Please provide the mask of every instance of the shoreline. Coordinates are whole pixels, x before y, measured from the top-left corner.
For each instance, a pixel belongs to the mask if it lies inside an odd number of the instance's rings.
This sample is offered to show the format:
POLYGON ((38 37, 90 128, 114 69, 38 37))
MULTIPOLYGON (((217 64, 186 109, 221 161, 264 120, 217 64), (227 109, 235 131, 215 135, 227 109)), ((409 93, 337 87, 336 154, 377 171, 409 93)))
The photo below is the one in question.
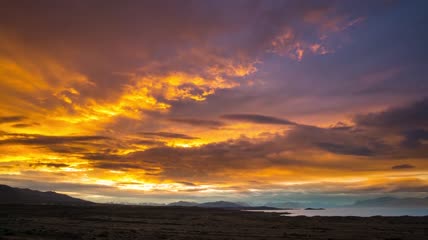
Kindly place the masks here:
POLYGON ((25 239, 79 239, 86 240, 109 239, 113 240, 120 239, 223 239, 383 239, 426 239, 426 231, 428 227, 428 217, 312 217, 298 216, 288 217, 273 213, 253 212, 222 209, 183 207, 162 207, 110 205, 76 206, 40 205, 0 205, 0 239, 25 239))

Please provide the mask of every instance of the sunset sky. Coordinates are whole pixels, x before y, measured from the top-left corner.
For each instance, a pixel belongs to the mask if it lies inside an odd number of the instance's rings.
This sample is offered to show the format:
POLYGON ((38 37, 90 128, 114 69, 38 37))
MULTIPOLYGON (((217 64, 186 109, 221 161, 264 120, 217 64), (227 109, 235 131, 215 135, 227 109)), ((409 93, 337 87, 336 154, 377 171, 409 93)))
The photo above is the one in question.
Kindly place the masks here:
POLYGON ((5 0, 0 8, 0 184, 43 190, 51 190, 98 202, 150 202, 165 203, 180 200, 199 201, 228 200, 262 204, 269 202, 325 202, 329 204, 345 204, 355 200, 387 195, 396 196, 427 196, 428 183, 428 1, 282 1, 230 0, 136 1, 37 1, 5 0))

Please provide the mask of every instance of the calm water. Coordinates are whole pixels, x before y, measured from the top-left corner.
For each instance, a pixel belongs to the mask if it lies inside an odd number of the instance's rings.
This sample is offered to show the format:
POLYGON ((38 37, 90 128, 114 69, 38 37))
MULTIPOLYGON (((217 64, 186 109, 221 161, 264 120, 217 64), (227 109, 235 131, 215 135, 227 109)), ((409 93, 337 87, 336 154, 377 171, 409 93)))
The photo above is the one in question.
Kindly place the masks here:
POLYGON ((368 217, 373 216, 406 216, 404 215, 413 216, 428 216, 428 208, 367 208, 327 208, 324 210, 306 210, 302 209, 290 210, 255 210, 263 212, 290 213, 292 214, 284 214, 284 216, 297 216, 301 215, 308 216, 352 216, 368 217))

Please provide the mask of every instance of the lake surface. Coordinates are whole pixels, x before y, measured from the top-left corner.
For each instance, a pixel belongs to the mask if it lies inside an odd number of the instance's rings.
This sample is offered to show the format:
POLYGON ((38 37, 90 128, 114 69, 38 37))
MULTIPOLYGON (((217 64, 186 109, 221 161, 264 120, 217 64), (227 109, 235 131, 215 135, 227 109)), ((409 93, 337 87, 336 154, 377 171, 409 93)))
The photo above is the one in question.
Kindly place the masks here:
POLYGON ((254 211, 265 212, 282 213, 286 216, 322 216, 357 216, 361 217, 382 216, 428 216, 428 208, 327 208, 324 210, 306 210, 302 209, 288 210, 256 210, 254 211), (284 214, 289 213, 291 214, 284 214))

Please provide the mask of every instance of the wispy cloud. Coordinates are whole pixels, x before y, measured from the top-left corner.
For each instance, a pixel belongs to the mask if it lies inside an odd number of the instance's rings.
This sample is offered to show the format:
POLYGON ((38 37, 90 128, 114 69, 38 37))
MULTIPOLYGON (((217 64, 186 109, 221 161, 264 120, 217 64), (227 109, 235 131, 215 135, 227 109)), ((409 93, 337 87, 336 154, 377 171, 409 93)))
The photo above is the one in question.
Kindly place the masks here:
POLYGON ((142 132, 138 133, 140 134, 147 137, 152 137, 169 138, 186 139, 199 139, 196 137, 191 136, 184 134, 179 133, 163 132, 142 132))
POLYGON ((220 127, 224 125, 224 123, 220 121, 214 120, 199 119, 193 118, 171 118, 170 121, 179 123, 184 124, 192 125, 192 126, 211 127, 220 127))
POLYGON ((289 125, 293 125, 297 124, 293 122, 288 120, 270 116, 255 114, 226 114, 221 116, 222 119, 229 120, 245 122, 249 122, 261 124, 270 124, 289 125))
POLYGON ((395 170, 404 169, 410 169, 415 168, 415 166, 408 164, 400 164, 402 165, 397 165, 390 167, 395 170))

